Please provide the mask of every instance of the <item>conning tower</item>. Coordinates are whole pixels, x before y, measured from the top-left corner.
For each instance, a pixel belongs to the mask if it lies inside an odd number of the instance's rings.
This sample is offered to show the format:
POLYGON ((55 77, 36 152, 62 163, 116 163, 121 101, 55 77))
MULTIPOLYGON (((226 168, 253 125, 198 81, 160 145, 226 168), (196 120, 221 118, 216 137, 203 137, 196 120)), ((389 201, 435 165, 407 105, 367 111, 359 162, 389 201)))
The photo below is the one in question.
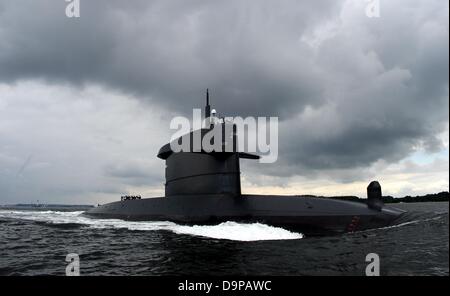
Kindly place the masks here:
MULTIPOLYGON (((240 169, 239 158, 245 158, 258 159, 258 156, 245 153, 239 153, 238 150, 236 128, 235 124, 227 122, 211 117, 211 108, 209 100, 209 93, 208 89, 206 95, 205 118, 206 125, 201 129, 192 131, 174 140, 181 144, 185 141, 189 141, 190 150, 177 152, 173 151, 170 143, 163 146, 158 153, 158 157, 166 161, 165 178, 165 196, 212 195, 223 194, 235 196, 241 196, 240 169), (215 128, 219 128, 221 132, 221 142, 219 151, 205 151, 204 146, 198 151, 194 149, 194 140, 203 142, 204 137, 215 128)), ((211 144, 217 139, 213 138, 211 144)))

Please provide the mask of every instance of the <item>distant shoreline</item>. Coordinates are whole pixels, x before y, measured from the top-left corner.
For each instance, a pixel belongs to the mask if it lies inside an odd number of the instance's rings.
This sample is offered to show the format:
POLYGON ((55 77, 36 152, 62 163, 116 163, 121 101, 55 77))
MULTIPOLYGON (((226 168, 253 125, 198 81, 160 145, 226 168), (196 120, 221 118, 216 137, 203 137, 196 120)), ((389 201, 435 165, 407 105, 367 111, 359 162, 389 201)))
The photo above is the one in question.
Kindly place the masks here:
MULTIPOLYGON (((416 196, 395 197, 391 196, 382 196, 382 201, 387 204, 390 203, 407 203, 430 202, 449 202, 450 197, 450 193, 445 191, 439 193, 416 196)), ((330 198, 344 200, 360 202, 366 202, 367 200, 366 198, 362 198, 355 196, 332 196, 334 197, 317 196, 307 195, 313 197, 326 198, 330 198)))
POLYGON ((10 205, 0 205, 0 210, 34 210, 47 211, 45 210, 54 211, 85 211, 94 207, 93 205, 73 205, 53 204, 14 204, 10 205))
MULTIPOLYGON (((74 205, 52 204, 14 204, 12 205, 0 205, 0 209, 13 210, 45 210, 68 211, 86 211, 96 206, 92 205, 74 205)), ((421 196, 407 196, 403 197, 383 196, 382 201, 387 204, 392 203, 407 203, 430 202, 449 202, 450 198, 450 193, 445 191, 439 193, 423 195, 421 196)), ((352 201, 365 203, 367 200, 366 198, 362 198, 355 196, 326 196, 304 195, 298 195, 305 197, 330 198, 334 199, 352 201)))

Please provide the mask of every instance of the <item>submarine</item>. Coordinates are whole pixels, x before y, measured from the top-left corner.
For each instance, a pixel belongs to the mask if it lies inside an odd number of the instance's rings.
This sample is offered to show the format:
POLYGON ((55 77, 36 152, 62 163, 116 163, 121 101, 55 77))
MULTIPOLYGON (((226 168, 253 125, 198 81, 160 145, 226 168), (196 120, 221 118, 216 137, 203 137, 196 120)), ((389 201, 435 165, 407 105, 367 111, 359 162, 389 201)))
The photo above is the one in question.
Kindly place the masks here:
POLYGON ((83 213, 84 216, 101 219, 119 219, 131 221, 171 221, 179 224, 196 225, 213 225, 228 221, 244 223, 261 223, 301 233, 308 236, 330 235, 384 227, 394 225, 405 211, 385 206, 382 201, 382 192, 380 184, 376 181, 371 181, 367 188, 367 203, 339 199, 296 195, 291 196, 281 195, 253 195, 241 193, 240 166, 240 159, 259 159, 260 155, 239 151, 237 143, 238 139, 236 125, 217 118, 209 103, 209 93, 207 90, 204 120, 205 124, 199 129, 191 131, 162 146, 156 157, 165 161, 165 197, 142 198, 138 196, 122 196, 120 201, 97 206, 83 213), (197 150, 193 145, 195 139, 204 139, 213 129, 221 131, 220 143, 214 143, 223 149, 208 150, 201 147, 197 150), (190 149, 173 149, 175 143, 181 146, 184 142, 190 149))

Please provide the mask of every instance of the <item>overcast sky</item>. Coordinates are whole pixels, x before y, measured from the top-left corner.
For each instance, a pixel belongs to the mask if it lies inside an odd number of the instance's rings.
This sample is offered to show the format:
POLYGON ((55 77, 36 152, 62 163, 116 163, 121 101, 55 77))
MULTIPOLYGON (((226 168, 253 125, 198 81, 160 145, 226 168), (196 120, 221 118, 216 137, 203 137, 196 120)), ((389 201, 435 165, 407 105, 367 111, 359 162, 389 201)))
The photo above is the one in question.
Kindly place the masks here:
POLYGON ((278 116, 280 121, 279 156, 275 163, 263 164, 243 159, 243 192, 250 193, 357 195, 364 197, 367 184, 372 180, 380 180, 384 194, 398 196, 449 191, 449 76, 449 3, 445 0, 380 0, 380 16, 373 18, 366 16, 366 0, 328 1, 218 1, 80 0, 81 18, 68 18, 65 13, 67 3, 63 0, 0 0, 0 204, 26 202, 77 203, 101 203, 117 200, 124 194, 140 194, 146 197, 163 195, 164 162, 156 157, 157 150, 171 138, 170 121, 176 115, 191 116, 193 107, 203 107, 205 88, 210 88, 213 107, 222 115, 239 116, 278 116))

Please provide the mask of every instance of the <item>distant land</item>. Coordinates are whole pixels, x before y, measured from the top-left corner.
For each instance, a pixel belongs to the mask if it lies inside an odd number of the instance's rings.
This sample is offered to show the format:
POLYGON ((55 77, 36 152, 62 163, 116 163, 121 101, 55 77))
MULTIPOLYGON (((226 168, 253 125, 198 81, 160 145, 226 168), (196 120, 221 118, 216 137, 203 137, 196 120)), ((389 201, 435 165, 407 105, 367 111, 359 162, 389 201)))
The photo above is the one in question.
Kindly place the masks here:
MULTIPOLYGON (((385 203, 398 203, 402 202, 405 203, 428 202, 448 202, 449 200, 450 194, 447 190, 442 192, 433 194, 429 194, 418 196, 410 196, 400 197, 386 196, 382 196, 382 201, 385 203)), ((365 198, 360 198, 356 196, 335 196, 331 197, 317 196, 316 197, 328 198, 332 198, 344 200, 361 202, 365 202, 368 200, 365 198)), ((312 195, 307 195, 312 197, 312 195)))
POLYGON ((43 211, 47 210, 60 211, 85 211, 95 206, 91 205, 77 205, 55 204, 14 204, 12 205, 2 205, 1 204, 0 209, 24 210, 36 210, 43 211))

